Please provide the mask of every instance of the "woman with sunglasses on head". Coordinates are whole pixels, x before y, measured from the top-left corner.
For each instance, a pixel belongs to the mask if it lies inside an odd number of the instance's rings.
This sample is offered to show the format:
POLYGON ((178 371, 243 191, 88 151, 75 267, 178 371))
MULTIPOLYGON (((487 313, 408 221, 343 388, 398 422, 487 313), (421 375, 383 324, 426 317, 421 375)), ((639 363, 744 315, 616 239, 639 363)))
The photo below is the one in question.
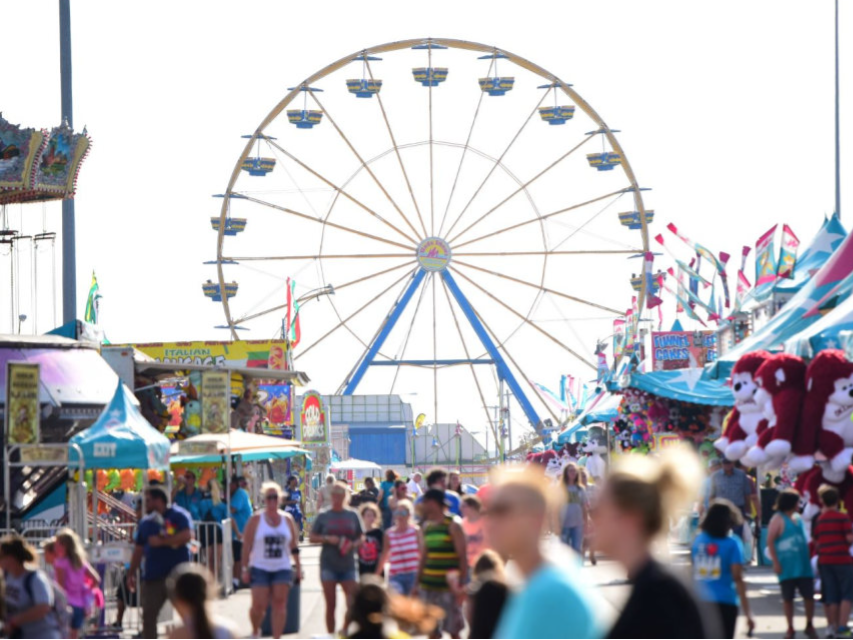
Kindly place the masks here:
POLYGON ((408 500, 398 500, 392 514, 394 525, 385 531, 382 555, 378 563, 377 574, 389 563, 388 572, 389 587, 401 595, 409 596, 414 588, 422 552, 422 540, 419 527, 412 523, 413 504, 408 500))
POLYGON ((251 585, 252 605, 249 613, 254 637, 259 637, 260 628, 267 609, 271 605, 272 637, 282 636, 286 622, 288 595, 295 576, 301 575, 296 523, 289 514, 279 509, 279 503, 283 494, 281 487, 273 482, 265 482, 261 488, 264 504, 263 510, 253 515, 246 525, 243 536, 242 567, 244 581, 251 585))

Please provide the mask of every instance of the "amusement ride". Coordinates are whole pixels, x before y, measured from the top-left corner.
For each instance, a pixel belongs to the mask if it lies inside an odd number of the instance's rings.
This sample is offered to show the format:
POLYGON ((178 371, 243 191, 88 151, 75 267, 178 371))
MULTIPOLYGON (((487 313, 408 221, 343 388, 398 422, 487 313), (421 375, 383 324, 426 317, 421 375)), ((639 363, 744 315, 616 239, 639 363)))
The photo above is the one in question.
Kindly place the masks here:
POLYGON ((204 295, 221 304, 229 337, 266 338, 293 332, 281 319, 288 311, 288 293, 321 292, 319 303, 300 313, 304 338, 293 353, 299 368, 341 393, 418 393, 432 404, 434 422, 457 420, 458 401, 481 405, 494 430, 493 416, 487 407, 505 388, 537 431, 559 416, 538 395, 532 377, 562 374, 568 357, 585 365, 594 379, 600 325, 625 316, 634 288, 635 308, 642 309, 647 287, 642 272, 653 214, 644 204, 644 192, 616 133, 572 85, 534 63, 498 47, 457 40, 430 38, 395 42, 367 48, 337 60, 292 87, 246 139, 224 191, 216 195, 222 207, 210 223, 216 234, 216 275, 203 285, 204 295))

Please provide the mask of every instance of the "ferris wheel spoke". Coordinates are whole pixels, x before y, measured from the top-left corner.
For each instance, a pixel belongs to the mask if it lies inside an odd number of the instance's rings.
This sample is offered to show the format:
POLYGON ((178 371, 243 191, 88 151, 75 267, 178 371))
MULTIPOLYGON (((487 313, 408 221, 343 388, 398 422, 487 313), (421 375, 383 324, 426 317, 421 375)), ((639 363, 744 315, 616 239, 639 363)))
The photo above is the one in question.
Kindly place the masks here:
POLYGON ((408 258, 412 256, 411 251, 410 253, 374 254, 327 254, 284 256, 262 257, 253 256, 251 257, 227 257, 223 256, 222 260, 228 261, 229 260, 239 262, 262 261, 310 260, 323 259, 371 259, 394 258, 408 258))
POLYGON ((309 166, 297 157, 272 140, 264 136, 266 141, 300 166, 359 207, 383 223, 414 244, 417 244, 417 241, 372 209, 350 194, 342 187, 337 185, 309 166))
MULTIPOLYGON (((543 329, 496 296, 462 272, 457 269, 453 271, 470 283, 484 294, 540 333, 561 347, 577 359, 591 368, 596 370, 596 365, 589 361, 551 334, 543 329)), ((548 291, 544 288, 543 291, 548 291)))
POLYGON ((517 257, 540 256, 575 256, 625 254, 630 255, 642 253, 642 249, 636 249, 604 250, 580 250, 548 251, 523 251, 519 252, 515 251, 499 252, 453 252, 453 258, 464 257, 517 257))
MULTIPOLYGON (((453 264, 459 267, 459 265, 485 273, 536 289, 548 293, 564 298, 577 303, 589 306, 618 315, 623 315, 624 312, 554 290, 495 271, 474 265, 461 261, 455 260, 453 264)), ((456 271, 464 277, 468 278, 457 269, 456 271)))
POLYGON ((328 221, 285 207, 247 195, 243 195, 243 199, 298 217, 315 222, 322 225, 334 228, 356 235, 394 246, 409 250, 411 247, 393 240, 377 236, 335 223, 328 221))
MULTIPOLYGON (((389 119, 387 115, 382 97, 381 92, 377 92, 375 96, 377 100, 395 153, 414 207, 418 216, 419 221, 423 230, 424 236, 428 235, 424 220, 417 201, 404 163, 389 119)), ((364 58, 366 68, 370 77, 371 81, 375 81, 370 63, 368 59, 368 55, 365 51, 364 58)))
MULTIPOLYGON (((473 311, 485 328, 492 336, 499 348, 509 359, 513 366, 521 375, 533 393, 533 397, 539 397, 536 389, 533 385, 531 380, 520 367, 515 359, 507 348, 506 341, 500 342, 498 336, 487 323, 483 316, 472 306, 473 311)), ((542 403, 557 423, 561 422, 555 414, 552 409, 546 403, 542 403)), ((453 270, 464 277, 466 277, 457 270, 453 270)))
MULTIPOLYGON (((348 322, 357 316, 377 300, 389 292, 397 285, 413 275, 415 270, 413 270, 405 273, 377 295, 373 297, 327 332, 317 340, 294 356, 294 361, 309 352, 328 337, 334 333, 348 322)), ((365 346, 369 349, 369 344, 366 345, 352 330, 347 327, 351 334, 365 346)), ((341 285, 338 289, 348 285, 341 285)), ((356 284, 354 282, 348 284, 356 284)))
MULTIPOLYGON (((525 190, 533 183, 574 153, 592 139, 594 135, 588 135, 583 140, 568 151, 555 160, 529 180, 520 186, 509 195, 452 238, 449 242, 453 242, 462 236, 497 210, 519 193, 525 190)), ((538 104, 537 109, 533 109, 535 114, 538 109, 538 104)))
POLYGON ((499 235, 530 224, 539 223, 545 220, 601 201, 610 198, 623 195, 627 190, 621 189, 550 213, 549 213, 491 232, 464 242, 452 245, 456 249, 499 235))
MULTIPOLYGON (((420 308, 426 293, 427 287, 423 286, 419 295, 411 322, 408 327, 400 355, 397 360, 401 361, 405 360, 405 355, 415 323, 418 318, 420 308)), ((398 364, 396 368, 390 389, 390 393, 393 393, 401 368, 401 364, 398 364)))
POLYGON ((418 232, 407 217, 403 212, 367 163, 338 125, 329 112, 323 105, 313 91, 309 91, 308 93, 348 147, 352 152, 394 208, 404 220, 417 238, 418 232))
POLYGON ((437 313, 436 300, 436 281, 435 272, 431 273, 433 310, 432 314, 433 334, 433 372, 434 394, 434 421, 438 424, 438 380, 437 353, 437 324, 436 317, 437 313))
MULTIPOLYGON (((453 182, 443 215, 439 229, 438 236, 441 237, 443 232, 448 213, 453 199, 461 172, 469 147, 473 133, 484 98, 487 94, 481 91, 471 124, 467 136, 453 182)), ((491 77, 492 70, 496 59, 492 57, 488 68, 487 77, 491 77)))
POLYGON ((462 210, 456 217, 453 223, 448 230, 446 235, 449 236, 491 177, 495 171, 501 164, 505 156, 511 149, 531 120, 538 112, 539 108, 549 93, 545 91, 502 153, 497 159, 487 174, 481 182, 462 210))
POLYGON ((465 339, 447 286, 442 278, 442 285, 445 295, 447 301, 447 305, 451 312, 452 317, 459 336, 468 365, 475 382, 488 423, 495 438, 495 442, 499 442, 499 436, 491 414, 488 409, 485 397, 478 377, 476 373, 474 365, 470 362, 471 358, 470 352, 465 339))

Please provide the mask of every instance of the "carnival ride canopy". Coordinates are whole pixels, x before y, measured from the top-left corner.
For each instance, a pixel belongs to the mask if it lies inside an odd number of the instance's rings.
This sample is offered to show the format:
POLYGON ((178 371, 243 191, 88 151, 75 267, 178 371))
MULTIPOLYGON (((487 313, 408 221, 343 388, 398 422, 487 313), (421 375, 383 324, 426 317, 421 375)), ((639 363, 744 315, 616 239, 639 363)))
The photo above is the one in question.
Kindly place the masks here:
POLYGON ((619 409, 622 399, 621 395, 603 392, 593 399, 588 408, 571 424, 565 429, 559 433, 555 440, 559 444, 563 444, 569 441, 571 437, 575 432, 592 423, 609 422, 616 419, 619 414, 619 409))
POLYGON ((734 365, 743 354, 760 349, 779 351, 783 348, 785 342, 813 324, 821 318, 821 314, 829 311, 836 307, 839 300, 843 299, 853 291, 853 235, 848 235, 828 260, 782 308, 768 323, 724 355, 708 369, 710 377, 723 380, 729 376, 734 365))
MULTIPOLYGON (((138 410, 136 398, 120 380, 112 400, 105 408, 98 420, 89 428, 71 438, 70 443, 78 445, 82 451, 86 469, 165 469, 169 466, 170 442, 166 437, 150 425, 138 410)), ((75 448, 69 448, 69 464, 75 464, 78 453, 75 448)))
POLYGON ((349 460, 340 461, 332 464, 330 468, 333 471, 381 471, 380 465, 369 461, 354 459, 347 459, 349 460))
POLYGON ((173 455, 172 466, 220 464, 225 455, 239 455, 244 462, 286 459, 301 455, 310 455, 310 451, 302 448, 300 442, 232 429, 229 433, 211 433, 203 434, 172 444, 171 448, 173 455))
POLYGON ((836 213, 825 219, 821 227, 796 261, 792 278, 778 278, 769 286, 757 287, 750 290, 746 296, 740 308, 741 312, 748 313, 752 312, 763 305, 776 294, 791 296, 800 291, 812 277, 831 256, 843 241, 847 234, 836 213))
POLYGON ((85 130, 77 135, 66 123, 50 130, 25 128, 10 123, 0 116, 0 205, 18 203, 66 199, 74 196, 79 169, 90 148, 91 142, 85 130))
POLYGON ((731 388, 724 385, 720 380, 710 379, 703 368, 688 368, 684 369, 646 372, 635 372, 631 377, 627 386, 641 390, 659 397, 702 405, 730 407, 734 405, 734 398, 731 388))
POLYGON ((821 350, 833 348, 842 348, 842 333, 853 331, 853 296, 849 296, 841 304, 808 327, 785 342, 785 351, 805 357, 812 357, 821 350))
POLYGON ((40 364, 40 403, 57 407, 71 405, 106 405, 112 397, 117 378, 115 374, 97 352, 95 345, 55 336, 0 336, 0 405, 5 404, 7 362, 24 362, 40 364))

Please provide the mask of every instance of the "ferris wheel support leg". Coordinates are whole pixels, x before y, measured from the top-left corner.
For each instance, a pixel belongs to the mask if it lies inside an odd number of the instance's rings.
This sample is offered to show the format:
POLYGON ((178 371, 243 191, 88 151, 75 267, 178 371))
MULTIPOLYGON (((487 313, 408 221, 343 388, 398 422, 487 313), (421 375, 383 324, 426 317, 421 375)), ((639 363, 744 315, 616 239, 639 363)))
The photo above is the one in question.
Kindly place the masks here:
POLYGON ((476 314, 449 271, 445 270, 441 274, 444 281, 486 350, 495 363, 499 379, 505 381, 524 412, 529 421, 536 431, 540 431, 542 423, 536 411, 528 399, 499 350, 480 321, 476 314))
POLYGON ((342 395, 352 395, 369 367, 402 314, 416 291, 421 284, 427 272, 419 268, 414 275, 412 281, 406 289, 401 297, 392 308, 384 323, 381 331, 379 332, 349 381, 347 383, 342 395))

